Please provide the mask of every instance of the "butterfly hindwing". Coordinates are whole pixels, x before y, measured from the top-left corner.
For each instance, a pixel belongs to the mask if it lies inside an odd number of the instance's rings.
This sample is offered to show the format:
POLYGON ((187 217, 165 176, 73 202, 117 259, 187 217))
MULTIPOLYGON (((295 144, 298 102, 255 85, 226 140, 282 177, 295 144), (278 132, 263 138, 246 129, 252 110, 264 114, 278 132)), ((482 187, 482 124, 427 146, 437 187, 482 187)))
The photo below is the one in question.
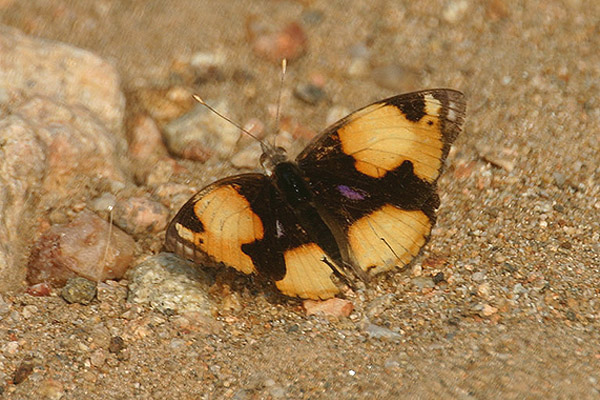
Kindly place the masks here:
POLYGON ((462 93, 453 90, 437 89, 396 96, 373 104, 351 114, 328 129, 298 156, 297 162, 312 191, 321 214, 336 236, 341 252, 349 263, 370 275, 409 263, 425 244, 435 220, 435 212, 439 204, 436 183, 451 145, 460 131, 465 116, 465 103, 462 93))
POLYGON ((267 176, 259 174, 245 174, 226 178, 212 184, 200 191, 185 204, 168 227, 166 248, 198 263, 205 265, 226 265, 246 274, 255 273, 272 281, 283 294, 294 297, 321 299, 333 297, 339 290, 331 278, 336 261, 306 231, 301 225, 296 214, 267 176))

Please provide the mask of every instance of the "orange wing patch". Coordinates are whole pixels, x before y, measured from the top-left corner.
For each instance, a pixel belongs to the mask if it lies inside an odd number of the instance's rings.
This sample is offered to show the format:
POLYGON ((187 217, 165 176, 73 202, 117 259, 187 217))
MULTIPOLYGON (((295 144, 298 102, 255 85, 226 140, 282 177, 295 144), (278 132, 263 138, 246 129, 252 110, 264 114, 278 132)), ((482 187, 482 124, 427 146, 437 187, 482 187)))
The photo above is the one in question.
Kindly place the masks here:
POLYGON ((218 186, 213 190, 197 199, 194 205, 194 213, 204 227, 204 232, 194 232, 180 224, 176 224, 175 228, 180 237, 189 242, 218 262, 222 262, 246 274, 254 273, 256 270, 250 257, 241 250, 243 244, 250 243, 263 238, 264 232, 263 226, 259 217, 253 213, 247 200, 242 196, 231 186, 218 186))
MULTIPOLYGON (((315 243, 309 243, 287 251, 284 254, 286 269, 286 274, 283 279, 275 282, 278 289, 284 294, 288 296, 315 299, 328 299, 339 293, 339 289, 331 279, 332 270, 323 260, 326 256, 325 252, 315 243)), ((333 263, 329 258, 328 262, 333 263)))
POLYGON ((417 122, 408 120, 399 108, 391 104, 387 105, 380 103, 369 106, 356 113, 355 118, 339 128, 338 133, 343 152, 355 158, 355 168, 360 172, 371 177, 380 178, 390 171, 398 167, 407 160, 412 162, 415 174, 420 178, 430 183, 436 180, 442 167, 443 143, 442 127, 439 117, 442 106, 441 102, 429 94, 424 97, 425 103, 425 116, 417 122))
POLYGON ((363 270, 372 275, 408 264, 419 252, 430 232, 432 225, 428 217, 421 211, 406 211, 391 205, 385 205, 376 211, 363 217, 350 226, 348 233, 348 239, 356 264, 363 270))

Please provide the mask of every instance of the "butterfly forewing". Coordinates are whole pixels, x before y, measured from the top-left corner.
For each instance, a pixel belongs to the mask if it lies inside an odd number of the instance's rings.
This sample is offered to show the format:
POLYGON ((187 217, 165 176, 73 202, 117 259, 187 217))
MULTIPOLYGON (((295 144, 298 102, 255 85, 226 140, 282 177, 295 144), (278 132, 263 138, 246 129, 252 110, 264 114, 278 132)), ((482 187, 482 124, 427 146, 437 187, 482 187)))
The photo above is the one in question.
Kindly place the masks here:
POLYGON ((346 251, 348 262, 371 274, 406 265, 415 257, 426 242, 435 220, 435 212, 439 204, 436 183, 451 145, 462 127, 465 113, 465 103, 462 93, 453 90, 437 89, 396 96, 373 104, 355 112, 334 125, 319 137, 298 156, 297 162, 309 184, 323 217, 333 229, 340 247, 346 251))

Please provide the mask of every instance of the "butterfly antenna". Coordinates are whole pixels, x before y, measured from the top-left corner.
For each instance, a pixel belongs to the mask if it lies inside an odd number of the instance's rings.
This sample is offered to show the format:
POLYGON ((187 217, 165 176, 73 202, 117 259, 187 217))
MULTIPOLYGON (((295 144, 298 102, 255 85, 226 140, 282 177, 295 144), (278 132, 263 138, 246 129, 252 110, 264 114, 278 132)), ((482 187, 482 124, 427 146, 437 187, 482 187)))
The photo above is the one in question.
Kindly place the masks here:
MULTIPOLYGON (((280 127, 280 112, 281 108, 282 96, 283 86, 285 78, 287 66, 287 59, 283 58, 281 65, 282 70, 279 88, 278 93, 277 107, 276 114, 275 129, 276 135, 279 131, 280 127)), ((274 139, 276 140, 277 135, 274 139)))
POLYGON ((251 137, 259 142, 264 149, 271 149, 272 147, 271 145, 265 142, 244 128, 239 124, 235 122, 226 116, 222 114, 215 109, 204 101, 201 97, 197 95, 193 95, 193 98, 199 103, 218 116, 227 121, 244 133, 251 137))

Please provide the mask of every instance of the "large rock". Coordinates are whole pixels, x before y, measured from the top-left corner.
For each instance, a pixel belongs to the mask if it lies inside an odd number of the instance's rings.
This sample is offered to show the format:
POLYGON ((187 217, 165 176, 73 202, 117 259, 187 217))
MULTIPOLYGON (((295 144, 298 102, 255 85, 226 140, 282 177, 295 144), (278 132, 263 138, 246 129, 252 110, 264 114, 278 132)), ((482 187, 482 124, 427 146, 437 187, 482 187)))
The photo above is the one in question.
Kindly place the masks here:
POLYGON ((126 142, 123 136, 124 97, 119 87, 119 77, 111 65, 89 52, 56 42, 29 37, 11 28, 0 26, 0 167, 0 293, 23 288, 26 273, 25 268, 31 245, 52 224, 65 223, 73 218, 72 211, 78 209, 100 191, 115 191, 132 182, 121 161, 126 153, 126 142))
POLYGON ((19 116, 33 129, 46 156, 46 175, 43 181, 43 194, 58 200, 74 197, 73 190, 79 191, 84 188, 80 183, 87 179, 103 179, 125 183, 127 179, 119 162, 126 150, 126 142, 121 137, 116 136, 91 113, 84 108, 69 106, 46 97, 34 97, 12 110, 14 114, 19 116))
POLYGON ((34 130, 21 118, 17 116, 10 116, 0 120, 0 292, 20 287, 25 277, 25 264, 27 257, 27 248, 31 240, 30 234, 35 223, 37 197, 46 171, 46 155, 43 147, 34 130))
POLYGON ((124 95, 120 90, 120 79, 115 68, 109 63, 88 51, 53 41, 30 37, 15 29, 0 25, 0 90, 16 90, 24 92, 29 96, 39 95, 46 96, 73 106, 84 106, 92 112, 112 131, 120 132, 122 128, 125 103, 124 95))

